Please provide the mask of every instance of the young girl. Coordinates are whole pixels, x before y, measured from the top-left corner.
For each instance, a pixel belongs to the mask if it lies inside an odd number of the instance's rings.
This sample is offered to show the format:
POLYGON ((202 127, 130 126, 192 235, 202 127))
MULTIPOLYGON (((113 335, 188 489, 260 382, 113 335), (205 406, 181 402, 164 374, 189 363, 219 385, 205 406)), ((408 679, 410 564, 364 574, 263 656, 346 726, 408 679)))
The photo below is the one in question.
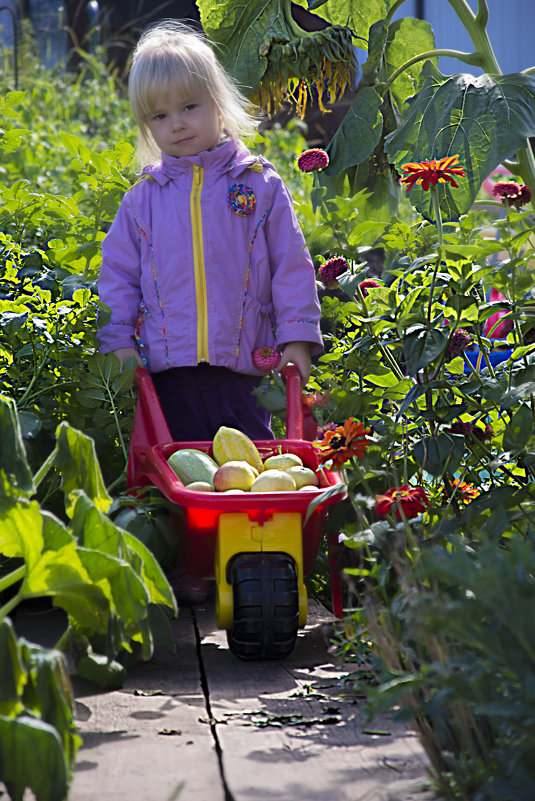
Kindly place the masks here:
POLYGON ((146 30, 134 51, 129 81, 130 101, 140 134, 140 153, 157 160, 145 166, 137 183, 127 192, 102 246, 102 266, 98 283, 100 299, 111 308, 111 321, 99 330, 100 351, 116 353, 122 363, 132 355, 150 371, 172 435, 176 441, 210 441, 222 424, 239 429, 255 440, 272 437, 268 413, 250 392, 259 384, 261 372, 253 365, 252 351, 267 345, 282 351, 279 369, 291 361, 298 367, 303 385, 309 380, 311 355, 321 352, 320 313, 313 266, 293 210, 290 193, 271 164, 262 157, 253 156, 238 137, 254 132, 255 122, 247 111, 247 102, 224 71, 204 38, 179 23, 166 22, 146 30))

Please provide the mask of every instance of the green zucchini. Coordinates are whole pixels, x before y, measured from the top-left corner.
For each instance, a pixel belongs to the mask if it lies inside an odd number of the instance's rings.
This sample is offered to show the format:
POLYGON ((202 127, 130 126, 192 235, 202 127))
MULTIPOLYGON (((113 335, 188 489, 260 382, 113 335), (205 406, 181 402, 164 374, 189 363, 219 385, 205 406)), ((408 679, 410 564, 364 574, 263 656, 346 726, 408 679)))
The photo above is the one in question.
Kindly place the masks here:
POLYGON ((175 452, 168 458, 168 464, 185 486, 197 481, 204 481, 213 486, 213 477, 219 466, 209 455, 199 450, 191 448, 185 448, 175 452))

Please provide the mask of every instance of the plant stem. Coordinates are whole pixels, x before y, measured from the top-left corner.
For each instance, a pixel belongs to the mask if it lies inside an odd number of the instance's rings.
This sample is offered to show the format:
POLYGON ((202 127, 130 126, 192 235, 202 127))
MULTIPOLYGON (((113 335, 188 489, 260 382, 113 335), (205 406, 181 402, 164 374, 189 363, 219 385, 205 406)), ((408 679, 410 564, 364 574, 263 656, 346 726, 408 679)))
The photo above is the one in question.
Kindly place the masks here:
POLYGON ((438 57, 448 57, 453 58, 473 66, 482 66, 482 61, 481 56, 477 53, 470 53, 449 49, 433 49, 416 55, 404 63, 393 72, 381 88, 383 98, 396 79, 407 69, 417 62, 427 59, 438 57))
POLYGON ((24 577, 26 570, 26 566, 27 565, 23 564, 8 574, 0 578, 0 592, 4 591, 11 586, 24 577))
POLYGON ((41 482, 48 472, 54 465, 57 449, 54 449, 43 463, 34 476, 33 479, 34 486, 37 488, 41 482))
POLYGON ((23 596, 19 593, 18 593, 0 608, 0 620, 3 620, 11 611, 13 609, 19 604, 23 596))
POLYGON ((427 317, 427 330, 431 330, 431 316, 435 285, 438 272, 442 257, 443 245, 443 229, 437 185, 430 187, 431 196, 435 219, 437 229, 438 245, 438 251, 431 283, 427 317))

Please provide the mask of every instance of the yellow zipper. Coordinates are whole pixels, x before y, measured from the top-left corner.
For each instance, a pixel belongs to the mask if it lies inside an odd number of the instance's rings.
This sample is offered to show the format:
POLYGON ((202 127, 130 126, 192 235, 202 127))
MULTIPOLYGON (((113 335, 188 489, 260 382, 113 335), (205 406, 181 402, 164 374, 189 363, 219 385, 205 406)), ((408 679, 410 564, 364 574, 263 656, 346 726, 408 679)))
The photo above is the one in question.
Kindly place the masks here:
POLYGON ((208 325, 206 279, 205 272, 201 204, 201 194, 203 182, 203 168, 193 164, 193 178, 190 202, 192 228, 193 251, 196 294, 197 316, 197 362, 209 362, 208 341, 208 325))

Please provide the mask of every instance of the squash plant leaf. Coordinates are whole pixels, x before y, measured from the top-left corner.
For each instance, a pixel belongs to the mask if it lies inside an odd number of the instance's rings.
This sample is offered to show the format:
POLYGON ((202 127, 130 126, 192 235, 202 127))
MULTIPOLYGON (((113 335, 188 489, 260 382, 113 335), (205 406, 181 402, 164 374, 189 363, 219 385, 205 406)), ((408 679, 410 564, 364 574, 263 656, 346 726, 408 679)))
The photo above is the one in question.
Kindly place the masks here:
POLYGON ((4 618, 0 623, 0 715, 15 716, 20 710, 20 699, 26 676, 26 669, 18 651, 16 636, 10 618, 4 618))
MULTIPOLYGON (((466 177, 459 179, 458 189, 447 184, 439 189, 441 214, 444 221, 454 221, 469 210, 484 180, 494 168, 523 148, 528 137, 535 135, 535 76, 520 73, 474 76, 467 74, 459 74, 448 77, 441 75, 430 62, 426 62, 422 71, 425 80, 420 91, 407 101, 408 107, 403 124, 385 139, 385 149, 390 161, 400 173, 402 164, 458 154, 460 163, 466 170, 466 177)), ((434 220, 430 193, 416 185, 411 189, 410 198, 417 210, 428 220, 434 220)))
POLYGON ((32 475, 27 460, 19 420, 15 403, 10 397, 0 395, 0 497, 29 496, 35 492, 32 475))
POLYGON ((22 799, 26 788, 31 789, 37 801, 63 801, 67 797, 69 776, 69 769, 58 732, 53 726, 37 718, 25 715, 15 718, 0 717, 0 742, 2 746, 0 753, 0 774, 10 797, 17 800, 22 799))
POLYGON ((102 511, 107 511, 112 501, 106 489, 95 449, 94 441, 79 431, 73 428, 68 423, 62 422, 57 430, 57 438, 55 462, 56 467, 61 471, 61 484, 65 497, 66 512, 71 518, 74 508, 74 501, 71 496, 78 489, 83 489, 86 493, 102 511))

